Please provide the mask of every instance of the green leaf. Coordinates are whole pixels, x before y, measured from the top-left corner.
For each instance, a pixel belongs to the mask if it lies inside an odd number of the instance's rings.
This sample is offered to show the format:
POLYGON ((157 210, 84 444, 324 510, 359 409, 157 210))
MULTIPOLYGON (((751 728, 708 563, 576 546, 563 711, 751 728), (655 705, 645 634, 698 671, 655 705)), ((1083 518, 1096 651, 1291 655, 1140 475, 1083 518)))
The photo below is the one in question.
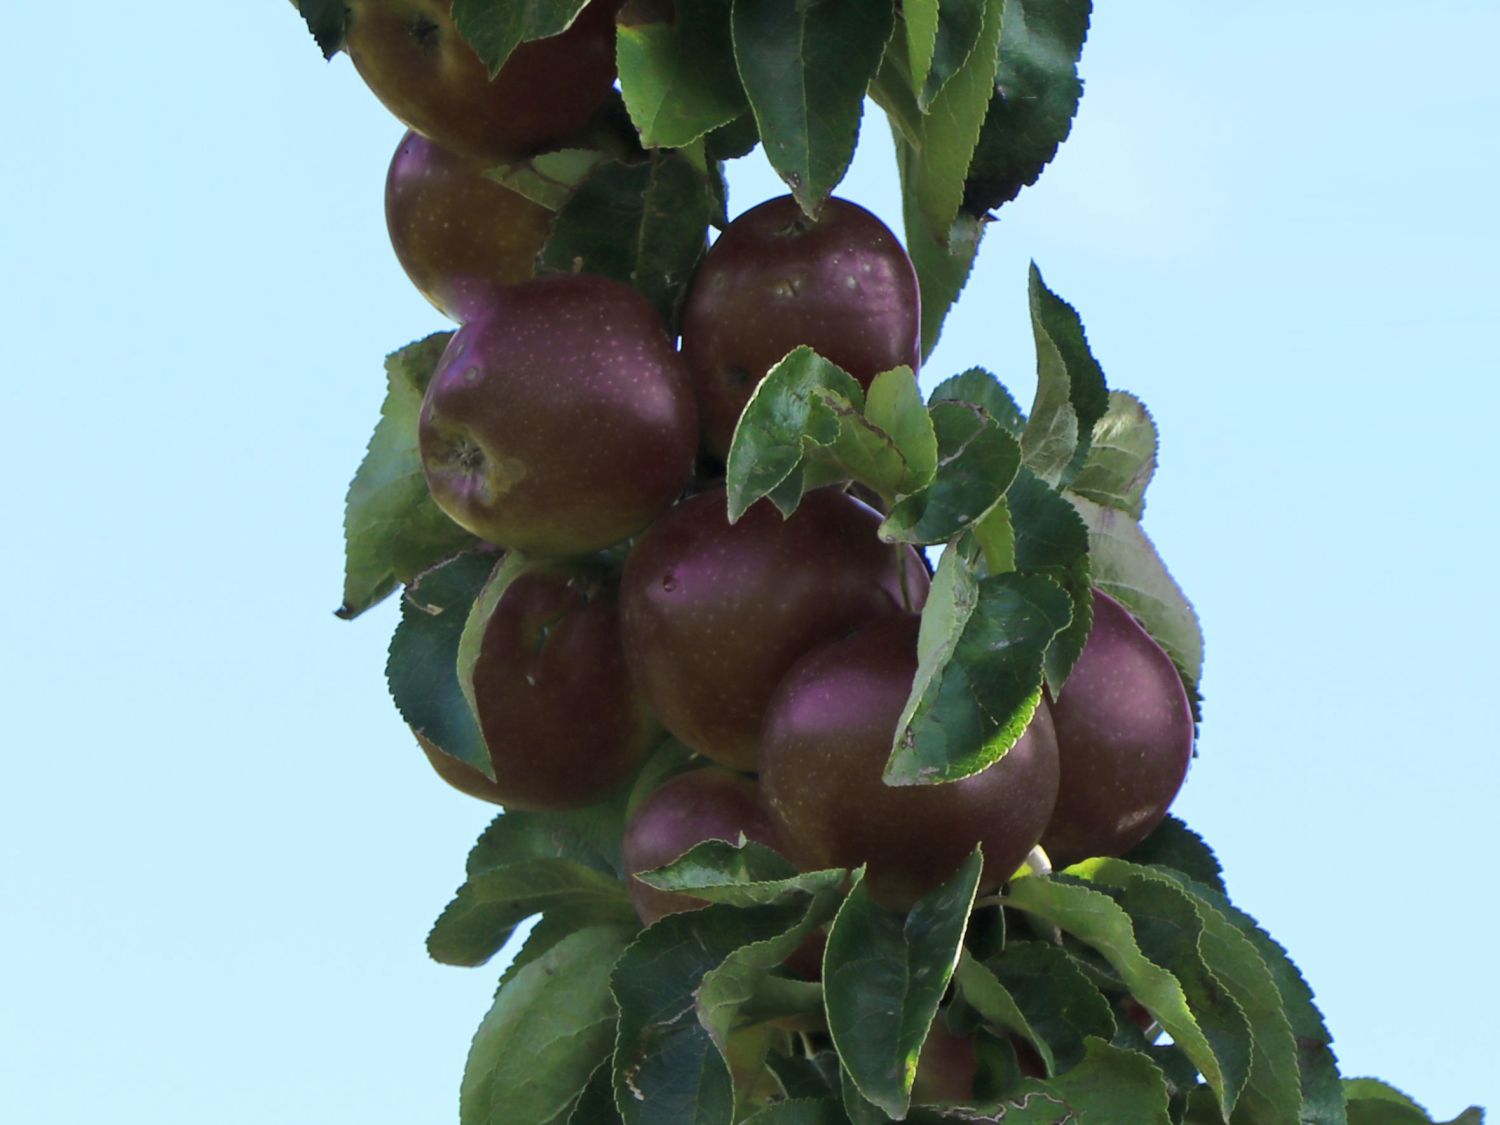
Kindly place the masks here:
POLYGON ((964 209, 980 215, 1015 198, 1024 187, 1034 184, 1068 135, 1084 87, 1076 71, 1089 26, 1091 0, 1005 0, 996 82, 965 185, 964 209))
POLYGON ((950 603, 934 605, 934 590, 925 608, 947 624, 943 637, 920 663, 913 688, 898 724, 893 753, 884 775, 888 785, 931 784, 968 777, 1001 759, 1025 730, 1041 697, 1043 655, 1052 638, 1067 625, 1071 610, 1067 594, 1048 578, 1009 573, 954 582, 950 603))
POLYGON ((924 406, 915 373, 908 367, 900 366, 876 375, 865 395, 864 418, 874 427, 889 438, 901 456, 905 473, 899 487, 902 492, 924 487, 932 479, 939 461, 939 444, 931 416, 924 406))
POLYGON ((396 708, 415 734, 436 749, 492 777, 493 771, 485 745, 459 683, 456 664, 458 646, 468 612, 493 567, 496 555, 488 550, 462 554, 424 573, 407 591, 401 605, 401 619, 391 640, 386 667, 388 686, 396 708))
POLYGON ((735 1092, 730 1071, 712 1035, 698 1017, 699 995, 707 976, 744 947, 775 941, 812 917, 805 901, 746 908, 717 903, 697 911, 667 915, 643 933, 617 961, 611 986, 621 1011, 613 1064, 616 1102, 626 1125, 729 1124, 735 1110, 735 1092))
POLYGON ((472 967, 486 962, 505 945, 517 924, 540 912, 570 920, 574 926, 593 924, 616 924, 635 928, 636 917, 621 880, 566 858, 523 859, 470 877, 434 925, 427 941, 429 954, 440 963, 472 967))
POLYGON ((1047 288, 1035 264, 1030 267, 1029 288, 1032 323, 1036 346, 1038 379, 1036 397, 1021 441, 1027 466, 1050 484, 1068 483, 1087 455, 1094 425, 1103 417, 1109 405, 1107 385, 1101 368, 1092 356, 1077 311, 1047 288))
POLYGON ((457 649, 455 665, 461 689, 477 723, 479 711, 474 689, 473 672, 481 651, 485 632, 504 595, 514 581, 526 573, 532 565, 520 552, 510 551, 501 556, 476 598, 466 618, 457 649))
POLYGON ((735 522, 758 499, 769 495, 787 517, 795 510, 802 494, 802 480, 796 474, 811 449, 832 446, 839 438, 842 414, 863 409, 864 393, 858 382, 836 365, 804 346, 796 349, 769 370, 757 386, 739 419, 728 456, 726 474, 730 522, 735 522), (777 491, 787 483, 796 487, 788 492, 777 491))
MULTIPOLYGON (((1410 1097, 1381 1080, 1370 1078, 1345 1079, 1342 1085, 1346 1099, 1349 1125, 1431 1125, 1432 1120, 1427 1111, 1410 1097)), ((1482 1125, 1484 1118, 1483 1111, 1476 1107, 1471 1107, 1446 1125, 1482 1125)))
POLYGON ((711 206, 709 188, 701 173, 685 155, 675 152, 653 154, 647 162, 632 164, 610 162, 597 165, 557 213, 539 261, 543 269, 562 273, 583 272, 599 274, 630 285, 652 302, 669 325, 675 325, 676 313, 697 262, 705 249, 711 206))
POLYGON ((1043 1060, 1049 1074, 1055 1074, 1058 1069, 1049 1042, 1032 1027, 1016 1001, 990 968, 976 960, 966 952, 961 956, 955 975, 955 983, 960 995, 991 1027, 1010 1032, 1031 1044, 1043 1060))
POLYGON ((985 226, 982 222, 967 216, 959 216, 950 228, 934 230, 928 227, 921 211, 921 196, 926 175, 917 145, 902 134, 893 116, 892 123, 903 196, 903 217, 907 251, 918 275, 921 319, 921 353, 924 361, 930 356, 938 341, 948 312, 967 283, 985 226))
POLYGON ((496 75, 517 46, 524 41, 560 34, 569 27, 588 0, 508 0, 504 4, 490 0, 452 0, 452 16, 461 36, 487 66, 492 78, 496 75))
POLYGON ((348 13, 346 0, 297 0, 297 6, 325 59, 331 59, 343 47, 347 25, 348 13))
POLYGON ((1225 893, 1221 867, 1214 853, 1198 834, 1194 832, 1175 816, 1169 814, 1151 834, 1122 858, 1134 864, 1165 867, 1185 875, 1189 878, 1220 893, 1225 893))
MULTIPOLYGON (((1175 914, 1174 925, 1187 915, 1181 904, 1159 890, 1170 885, 1202 923, 1197 945, 1203 966, 1241 1009, 1250 1031, 1251 1058, 1248 1078, 1231 1120, 1246 1125, 1298 1125, 1303 1118, 1297 1045, 1272 974, 1252 942, 1215 907, 1169 875, 1119 860, 1091 860, 1083 864, 1092 880, 1124 889, 1126 910, 1149 887, 1149 897, 1175 914)), ((1141 921, 1137 915, 1137 935, 1141 935, 1141 921)), ((1200 1023, 1209 1026, 1199 1009, 1200 1023)))
POLYGON ((801 873, 775 851, 750 841, 737 844, 719 840, 706 840, 671 863, 655 870, 637 874, 641 880, 651 886, 665 891, 686 893, 711 902, 725 902, 743 906, 775 903, 797 894, 816 894, 837 889, 847 877, 847 872, 839 869, 801 873))
POLYGON ((758 1111, 745 1120, 744 1125, 850 1125, 839 1101, 829 1098, 817 1099, 794 1099, 770 1105, 758 1111))
POLYGON ((1067 495, 1089 528, 1089 553, 1093 584, 1128 608, 1180 669, 1192 694, 1201 675, 1203 655, 1203 637, 1196 614, 1139 524, 1125 513, 1074 495, 1067 495))
POLYGON ((759 143, 758 127, 753 114, 747 110, 734 120, 714 130, 705 137, 705 156, 712 161, 724 161, 741 158, 752 152, 759 143))
POLYGON ((1416 1111, 1425 1119, 1428 1115, 1426 1110, 1408 1095, 1380 1079, 1365 1077, 1342 1080, 1342 1088, 1347 1102, 1364 1099, 1390 1102, 1416 1111))
POLYGON ((466 875, 473 877, 526 859, 567 859, 608 875, 621 875, 620 842, 624 826, 624 801, 617 795, 608 801, 582 809, 557 812, 534 812, 516 809, 507 811, 495 817, 471 850, 466 863, 466 875))
POLYGON ((846 173, 855 149, 865 93, 880 64, 894 25, 894 6, 884 0, 821 0, 815 3, 789 3, 784 0, 733 0, 733 41, 738 70, 756 118, 768 159, 808 215, 813 216, 846 173))
POLYGON ((346 557, 343 602, 336 615, 351 620, 432 565, 477 542, 474 537, 452 521, 433 502, 425 478, 418 445, 418 418, 426 387, 452 333, 440 331, 389 355, 385 361, 388 389, 379 420, 347 494, 344 523, 346 557))
POLYGON ((1059 945, 1034 941, 1008 941, 1001 953, 984 963, 1011 997, 1033 1033, 1048 1045, 1045 1051, 1037 1044, 1038 1052, 1054 1064, 1053 1074, 1066 1071, 1079 1064, 1085 1056, 1087 1039, 1091 1036, 1108 1041, 1114 1037, 1117 1025, 1112 1007, 1077 959, 1059 945))
POLYGON ((509 189, 550 210, 557 211, 566 203, 578 186, 596 166, 606 159, 606 152, 591 148, 567 148, 535 155, 525 160, 497 166, 486 174, 509 189))
POLYGON ((508 1125, 520 1121, 542 1125, 563 1125, 600 1061, 608 1056, 614 1032, 615 1004, 608 988, 611 967, 628 940, 629 930, 593 926, 566 937, 502 986, 475 1036, 468 1057, 460 1093, 461 1125, 508 1125))
MULTIPOLYGON (((929 112, 952 78, 961 71, 980 42, 985 30, 986 0, 942 0, 937 7, 937 22, 929 66, 919 71, 914 57, 912 71, 914 84, 919 83, 918 103, 923 112, 929 112)), ((1003 53, 1006 29, 1002 28, 1001 48, 1003 53)))
POLYGON ((1249 1052, 1243 1049, 1244 1061, 1231 1057, 1226 1066, 1200 1025, 1178 977, 1149 958, 1137 941, 1132 915, 1105 892, 1059 878, 1025 877, 1011 882, 1005 904, 1045 920, 1067 932, 1102 955, 1141 1004, 1145 1006, 1201 1072, 1221 1102, 1232 1102, 1243 1080, 1242 1068, 1249 1052))
POLYGON ((614 1102, 613 1077, 610 1061, 607 1057, 594 1071, 580 1095, 568 1120, 568 1125, 624 1125, 614 1102))
POLYGON ((977 847, 952 878, 918 902, 905 916, 874 904, 859 872, 829 931, 824 964, 824 993, 829 1030, 843 1064, 864 1098, 899 1120, 907 1111, 918 1057, 959 958, 982 867, 982 855, 977 847))
POLYGON ((1009 1114, 1000 1119, 1006 1125, 1015 1125, 1016 1121, 1056 1122, 1061 1121, 1107 1122, 1111 1125, 1168 1125, 1169 1092, 1161 1071, 1146 1055, 1112 1046, 1099 1038, 1090 1038, 1086 1044, 1086 1057, 1078 1066, 1044 1083, 1032 1081, 1024 1084, 1020 1093, 1008 1102, 1031 1110, 1033 1093, 1057 1103, 1049 1112, 1043 1105, 1040 1115, 1015 1117, 1009 1114), (1059 1116, 1058 1109, 1066 1109, 1066 1115, 1059 1116))
POLYGON ((939 29, 939 0, 903 0, 900 10, 902 19, 891 45, 891 51, 904 50, 906 84, 914 91, 923 88, 932 67, 939 29))
POLYGON ((730 16, 731 0, 695 0, 659 14, 663 17, 639 23, 623 22, 618 27, 617 54, 620 83, 626 105, 645 147, 681 147, 741 116, 748 104, 735 67, 730 16))
POLYGON ((1023 467, 1011 486, 1006 500, 1014 532, 1015 566, 1023 572, 1051 577, 1069 596, 1072 609, 1071 621, 1048 645, 1045 661, 1045 678, 1055 698, 1085 646, 1093 624, 1092 573, 1090 562, 1088 528, 1068 500, 1023 467))
POLYGON ((1020 466, 1021 452, 1018 441, 982 408, 965 402, 939 401, 930 408, 931 424, 937 440, 938 462, 930 484, 896 502, 880 528, 880 536, 888 541, 928 544, 943 542, 980 521, 1002 498, 1020 466))
POLYGON ((971 533, 975 544, 980 550, 987 574, 1005 573, 1016 568, 1016 534, 1008 503, 1004 498, 974 524, 971 533))
POLYGON ((1156 468, 1157 450, 1157 432, 1153 419, 1140 400, 1125 392, 1111 391, 1107 412, 1095 425, 1087 457, 1068 486, 1071 491, 1101 505, 1118 509, 1139 520, 1144 512, 1144 494, 1156 468))
POLYGON ((1025 418, 1013 397, 993 374, 982 368, 975 367, 941 382, 929 395, 929 405, 947 401, 967 402, 981 407, 1004 428, 1018 439, 1025 427, 1025 418))

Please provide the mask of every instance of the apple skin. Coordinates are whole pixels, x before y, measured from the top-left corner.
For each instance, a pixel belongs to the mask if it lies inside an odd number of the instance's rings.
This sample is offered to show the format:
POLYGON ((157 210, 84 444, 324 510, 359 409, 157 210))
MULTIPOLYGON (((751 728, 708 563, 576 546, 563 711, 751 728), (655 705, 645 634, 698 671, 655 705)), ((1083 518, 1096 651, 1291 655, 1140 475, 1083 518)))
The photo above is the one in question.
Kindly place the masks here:
POLYGON ((1092 856, 1120 856, 1143 840, 1162 820, 1183 784, 1193 750, 1194 728, 1190 700, 1172 660, 1120 603, 1097 589, 1093 593, 1093 625, 1084 649, 1052 705, 1059 752, 1061 781, 1056 808, 1041 844, 1058 869, 1092 856))
POLYGON ((905 614, 877 621, 855 634, 815 650, 798 662, 780 683, 766 711, 759 760, 761 787, 775 827, 790 859, 804 870, 867 865, 866 885, 875 900, 894 909, 905 909, 950 877, 978 844, 984 845, 980 892, 994 890, 1015 871, 1040 838, 1051 814, 1058 783, 1057 747, 1045 701, 1020 739, 1000 761, 967 779, 938 785, 891 787, 882 780, 901 712, 912 687, 917 669, 918 614, 905 614))
POLYGON ((417 289, 448 318, 462 322, 493 301, 498 287, 527 281, 550 232, 552 212, 484 175, 484 163, 450 153, 421 135, 408 130, 398 146, 389 168, 385 189, 385 209, 389 234, 398 261, 417 289))
POLYGON ((738 419, 760 379, 793 348, 805 344, 844 369, 867 388, 876 374, 904 364, 916 370, 920 362, 920 297, 915 269, 901 244, 877 216, 839 197, 827 200, 814 224, 789 195, 759 204, 729 224, 701 261, 686 299, 681 328, 683 354, 693 375, 707 451, 721 458, 727 454, 738 419))
POLYGON ((649 750, 658 743, 660 731, 631 682, 622 649, 615 595, 599 576, 574 567, 525 571, 506 588, 486 625, 471 675, 478 723, 495 772, 491 798, 508 807, 544 811, 585 807, 604 799, 634 776, 649 750))
POLYGON ((665 727, 692 749, 730 768, 754 770, 763 710, 782 676, 802 654, 875 618, 904 610, 902 566, 913 610, 924 604, 930 580, 921 558, 908 547, 896 548, 877 539, 879 513, 837 489, 814 490, 788 520, 768 502, 756 502, 735 525, 728 524, 726 494, 720 487, 681 502, 641 535, 627 560, 621 584, 621 610, 626 649, 636 681, 665 727))
POLYGON ((705 840, 716 839, 736 843, 742 833, 748 839, 775 848, 775 835, 754 780, 714 766, 677 775, 652 792, 634 809, 624 831, 622 854, 629 896, 643 924, 648 926, 667 914, 703 908, 706 902, 693 896, 656 889, 635 878, 638 873, 664 866, 705 840))
POLYGON ((492 82, 486 66, 460 36, 451 16, 451 0, 349 0, 345 48, 359 74, 379 99, 400 121, 453 152, 493 163, 521 158, 552 144, 584 125, 606 100, 615 79, 614 16, 619 0, 593 0, 563 34, 519 45, 492 82))
POLYGON ((465 322, 449 343, 428 386, 419 418, 419 445, 430 490, 437 505, 462 526, 489 542, 539 555, 579 555, 612 545, 642 529, 677 497, 692 477, 696 447, 696 414, 685 372, 652 305, 626 286, 593 274, 538 277, 506 290, 487 313, 465 322))

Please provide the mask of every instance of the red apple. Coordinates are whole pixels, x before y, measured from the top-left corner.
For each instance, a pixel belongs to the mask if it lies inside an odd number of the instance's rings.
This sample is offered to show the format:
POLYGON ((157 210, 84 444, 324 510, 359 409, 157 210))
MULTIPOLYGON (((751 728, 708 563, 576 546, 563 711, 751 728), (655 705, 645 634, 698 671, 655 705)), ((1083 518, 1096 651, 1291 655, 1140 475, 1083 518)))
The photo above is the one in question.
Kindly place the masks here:
POLYGON ((493 299, 497 287, 527 280, 550 232, 552 212, 484 175, 484 163, 448 152, 421 135, 408 130, 395 152, 386 180, 385 207, 389 233, 397 259, 420 293, 452 320, 463 321, 493 299))
POLYGON ((537 554, 575 556, 609 546, 639 531, 678 496, 692 475, 696 446, 696 415, 685 373, 653 307, 627 286, 596 275, 561 275, 536 278, 508 289, 489 312, 466 323, 449 342, 427 389, 419 420, 420 449, 432 498, 451 518, 488 542, 537 554))
POLYGON ((720 457, 726 456, 739 416, 761 378, 794 348, 804 344, 843 368, 866 388, 878 373, 904 364, 916 369, 920 361, 920 297, 915 269, 899 241, 877 217, 857 205, 838 198, 828 199, 815 222, 807 218, 791 195, 768 201, 742 214, 727 226, 700 264, 685 303, 681 330, 683 354, 693 375, 707 450, 720 457))
POLYGON ((913 550, 882 543, 875 534, 881 518, 874 510, 835 488, 810 492, 788 520, 768 502, 755 503, 734 526, 728 523, 725 491, 717 489, 684 500, 650 527, 634 545, 622 577, 621 602, 626 650, 638 684, 663 724, 689 747, 722 764, 745 771, 754 768, 762 715, 777 682, 802 654, 879 616, 923 605, 929 583, 928 571, 913 550))
POLYGON ((593 0, 563 34, 519 45, 493 80, 475 52, 460 36, 451 16, 451 0, 349 0, 345 47, 357 71, 383 104, 402 122, 453 152, 493 163, 520 158, 552 144, 584 125, 605 100, 614 82, 614 16, 618 0, 593 0))
POLYGON ((787 855, 804 870, 868 865, 866 884, 875 900, 902 910, 949 878, 979 843, 983 848, 982 891, 993 890, 1014 872, 1039 840, 1051 814, 1058 783, 1057 747, 1047 706, 1041 703, 1029 728, 999 762, 956 783, 893 787, 883 781, 899 718, 917 673, 917 614, 889 616, 807 655, 783 678, 766 710, 759 759, 761 788, 787 855))
POLYGON ((1191 705, 1180 676, 1170 658, 1123 606, 1097 589, 1093 592, 1093 626, 1082 652, 1052 706, 1060 764, 1060 785, 1056 809, 1041 843, 1056 868, 1093 856, 1119 856, 1142 841, 1162 820, 1184 781, 1193 748, 1194 728, 1191 705))

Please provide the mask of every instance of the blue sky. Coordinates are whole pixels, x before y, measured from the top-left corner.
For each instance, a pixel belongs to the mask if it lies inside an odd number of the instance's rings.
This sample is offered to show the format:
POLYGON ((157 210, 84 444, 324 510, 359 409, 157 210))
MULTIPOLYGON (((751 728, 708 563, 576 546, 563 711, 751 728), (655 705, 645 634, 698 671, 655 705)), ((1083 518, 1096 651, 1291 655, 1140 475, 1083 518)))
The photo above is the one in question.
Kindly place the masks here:
MULTIPOLYGON (((7 769, 0 793, 1 1118, 27 1125, 452 1122, 462 1061, 497 974, 430 965, 421 944, 490 812, 438 783, 389 704, 381 671, 395 606, 338 623, 343 493, 381 405, 384 353, 444 325, 401 275, 385 236, 380 190, 400 131, 341 60, 326 66, 286 3, 203 5, 187 20, 86 0, 46 11, 45 36, 10 37, 0 88, 13 111, 0 230, 7 374, 0 382, 7 529, 0 542, 10 596, 0 647, 7 769)), ((927 374, 931 380, 983 363, 1029 400, 1033 363, 1024 303, 1027 261, 1080 310, 1111 384, 1144 397, 1164 435, 1146 526, 1198 608, 1207 632, 1206 723, 1179 812, 1218 848, 1234 897, 1288 947, 1317 991, 1347 1074, 1380 1074, 1446 1116, 1473 1101, 1499 1105, 1488 856, 1497 798, 1494 634, 1500 619, 1487 585, 1497 545, 1492 424, 1500 404, 1497 175, 1500 171, 1500 11, 1491 0, 1321 2, 1287 13, 1142 0, 1100 7, 1084 60, 1088 91, 1072 138, 1040 184, 1004 213, 927 374)), ((867 117, 866 146, 842 192, 895 221, 884 123, 867 117)), ((758 155, 734 173, 732 210, 779 192, 758 155)))

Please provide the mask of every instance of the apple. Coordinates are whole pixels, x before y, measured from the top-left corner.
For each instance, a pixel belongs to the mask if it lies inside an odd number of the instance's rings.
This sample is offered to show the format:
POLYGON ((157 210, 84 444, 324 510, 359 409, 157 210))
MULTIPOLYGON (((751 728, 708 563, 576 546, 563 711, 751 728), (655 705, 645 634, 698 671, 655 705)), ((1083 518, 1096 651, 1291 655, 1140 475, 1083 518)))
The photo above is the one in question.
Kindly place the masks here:
POLYGON ((755 503, 734 526, 728 523, 725 490, 718 487, 681 502, 643 533, 628 556, 620 588, 625 645, 635 679, 663 725, 685 744, 714 761, 741 770, 754 769, 763 711, 780 678, 802 654, 879 616, 921 607, 930 581, 921 557, 908 547, 887 545, 877 538, 879 513, 836 488, 814 490, 787 520, 768 502, 755 503))
POLYGON ((761 378, 796 346, 806 345, 841 367, 867 388, 878 373, 904 364, 916 370, 920 362, 920 298, 915 268, 897 238, 877 217, 857 205, 838 198, 828 199, 815 222, 807 217, 790 195, 770 200, 738 216, 720 235, 699 265, 685 302, 681 330, 683 354, 693 375, 707 450, 722 459, 727 453, 739 416, 761 378))
POLYGON ((905 909, 949 878, 979 843, 984 849, 980 891, 993 890, 1016 870, 1039 840, 1051 814, 1058 786, 1058 754, 1047 704, 1041 703, 1031 724, 1005 756, 981 772, 956 782, 932 785, 891 787, 883 781, 899 718, 916 677, 919 615, 902 613, 882 620, 806 655, 784 676, 766 710, 759 757, 760 782, 774 825, 790 859, 804 870, 868 864, 866 883, 873 898, 894 909, 905 909))
POLYGON ((484 626, 471 676, 476 717, 496 775, 487 798, 509 807, 540 811, 585 807, 604 799, 630 779, 659 737, 659 729, 631 682, 621 644, 615 592, 602 575, 580 567, 553 567, 522 572, 505 588, 484 626))
POLYGON ((919 1105, 962 1104, 974 1101, 979 1066, 974 1040, 957 1035, 948 1028, 945 1018, 940 1014, 933 1022, 921 1048, 911 1093, 912 1103, 919 1105))
POLYGON ((615 80, 614 41, 616 0, 593 0, 561 35, 519 44, 493 81, 484 63, 459 34, 451 15, 451 0, 349 0, 345 48, 360 76, 386 107, 405 124, 455 153, 494 163, 522 158, 554 143, 585 124, 606 99, 615 80))
POLYGON ((488 542, 538 555, 577 555, 607 547, 639 531, 678 496, 692 476, 696 449, 696 414, 685 372, 652 305, 623 284, 595 275, 557 275, 532 279, 505 291, 487 312, 464 323, 449 343, 428 386, 419 417, 420 452, 433 500, 455 521, 488 542))
POLYGON ((452 320, 463 321, 494 299, 495 288, 528 280, 550 232, 552 212, 486 176, 484 163, 452 154, 418 133, 408 131, 399 143, 389 168, 385 189, 385 211, 392 245, 400 264, 420 293, 452 320))
POLYGON ((643 924, 648 926, 664 915, 703 907, 706 902, 693 896, 655 889, 634 876, 668 864, 705 840, 716 839, 736 843, 742 833, 749 840, 775 847, 774 834, 754 780, 717 767, 708 767, 677 775, 652 792, 632 812, 625 828, 622 851, 628 893, 643 924))
POLYGON ((1041 843, 1056 868, 1093 856, 1119 856, 1142 841, 1161 822, 1183 783, 1193 750, 1194 728, 1191 705, 1180 676, 1170 658, 1120 603, 1095 589, 1091 631, 1080 656, 1052 705, 1060 765, 1060 785, 1056 807, 1041 843))

